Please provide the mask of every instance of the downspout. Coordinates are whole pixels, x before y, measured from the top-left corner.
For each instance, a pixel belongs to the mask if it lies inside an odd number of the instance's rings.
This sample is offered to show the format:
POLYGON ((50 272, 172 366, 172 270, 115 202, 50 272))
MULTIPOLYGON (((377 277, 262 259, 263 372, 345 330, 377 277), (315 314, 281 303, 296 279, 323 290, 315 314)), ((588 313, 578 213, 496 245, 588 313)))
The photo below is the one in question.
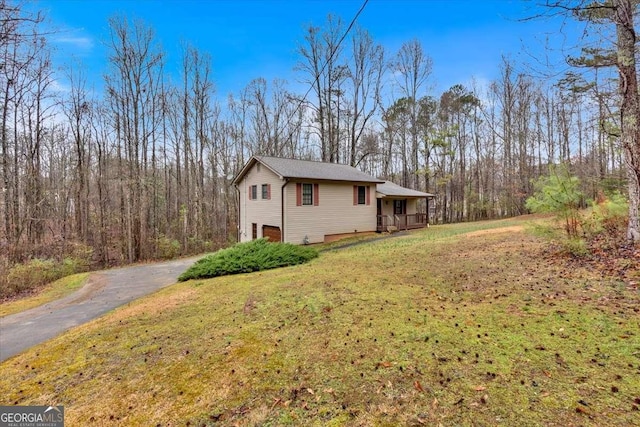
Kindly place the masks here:
POLYGON ((286 186, 289 182, 289 179, 285 178, 284 183, 281 187, 281 242, 284 242, 285 232, 285 207, 284 190, 286 186))
POLYGON ((234 187, 236 191, 237 195, 237 222, 236 226, 237 230, 237 242, 239 243, 241 240, 241 231, 240 227, 241 219, 241 200, 240 191, 238 187, 238 184, 234 184, 234 187))

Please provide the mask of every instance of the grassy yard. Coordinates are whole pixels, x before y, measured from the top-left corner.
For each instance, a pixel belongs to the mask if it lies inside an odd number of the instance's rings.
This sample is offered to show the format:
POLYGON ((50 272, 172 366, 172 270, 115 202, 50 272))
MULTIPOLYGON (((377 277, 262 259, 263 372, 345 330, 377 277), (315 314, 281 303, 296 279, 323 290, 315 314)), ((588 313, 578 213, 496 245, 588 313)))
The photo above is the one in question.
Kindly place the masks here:
POLYGON ((81 288, 85 283, 90 273, 78 273, 73 275, 64 277, 46 286, 32 295, 22 298, 8 301, 0 304, 0 318, 12 314, 24 311, 64 297, 81 288))
POLYGON ((242 425, 393 426, 397 425, 542 426, 627 426, 640 424, 640 293, 636 286, 563 264, 545 252, 545 243, 527 233, 524 220, 437 226, 401 237, 326 252, 308 264, 262 272, 180 283, 138 301, 1 364, 0 405, 64 404, 68 425, 242 425))

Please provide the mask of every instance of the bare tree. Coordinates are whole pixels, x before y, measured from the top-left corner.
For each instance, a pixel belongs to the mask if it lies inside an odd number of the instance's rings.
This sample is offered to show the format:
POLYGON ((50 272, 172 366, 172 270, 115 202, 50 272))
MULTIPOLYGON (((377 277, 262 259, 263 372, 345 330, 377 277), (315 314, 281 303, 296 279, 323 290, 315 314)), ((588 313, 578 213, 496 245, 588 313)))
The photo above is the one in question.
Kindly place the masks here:
POLYGON ((111 73, 107 77, 107 92, 112 108, 112 120, 116 133, 117 142, 121 148, 121 205, 122 231, 125 236, 125 246, 127 259, 132 262, 142 258, 143 245, 148 230, 144 226, 145 222, 146 207, 148 203, 146 191, 143 181, 146 172, 149 137, 154 124, 150 122, 154 105, 152 101, 155 94, 163 58, 162 53, 154 42, 154 32, 138 21, 131 26, 127 19, 111 18, 110 23, 111 35, 109 45, 111 52, 110 59, 112 67, 111 73))
POLYGON ((421 96, 422 92, 426 90, 425 86, 432 71, 432 60, 423 50, 422 46, 419 40, 415 39, 403 44, 391 64, 397 82, 403 96, 409 100, 410 136, 410 148, 409 161, 406 167, 410 172, 412 176, 411 182, 407 184, 414 188, 418 188, 418 157, 419 153, 418 108, 417 101, 421 96))
MULTIPOLYGON (((208 222, 210 218, 211 207, 217 195, 215 192, 207 194, 205 183, 207 158, 210 151, 215 151, 215 141, 211 137, 212 120, 215 116, 213 110, 212 99, 214 87, 211 77, 211 60, 210 56, 191 46, 185 46, 183 58, 183 91, 181 95, 183 129, 184 179, 180 192, 184 194, 183 221, 182 244, 186 252, 197 248, 188 248, 188 240, 190 236, 197 247, 206 239, 211 238, 211 231, 208 222)), ((214 174, 212 182, 214 191, 217 185, 214 174)), ((215 162, 211 167, 216 168, 215 162)))
POLYGON ((0 90, 2 94, 0 98, 0 150, 2 190, 0 208, 3 219, 2 231, 8 251, 3 251, 15 259, 17 246, 26 230, 30 244, 42 239, 43 231, 43 195, 40 177, 41 161, 41 149, 45 132, 44 126, 48 105, 45 100, 50 94, 49 88, 51 81, 51 65, 46 44, 39 25, 43 22, 43 14, 25 12, 21 4, 0 0, 0 90))
POLYGON ((320 141, 321 157, 323 161, 334 162, 340 162, 340 140, 341 136, 340 119, 342 92, 341 86, 346 76, 345 67, 341 60, 342 49, 340 42, 343 25, 340 19, 330 15, 327 20, 327 25, 324 31, 318 27, 310 26, 305 37, 305 45, 299 46, 298 51, 302 60, 297 64, 296 69, 304 74, 303 82, 310 85, 313 89, 315 99, 310 102, 314 112, 315 133, 320 141))
POLYGON ((34 68, 30 74, 30 78, 26 82, 31 88, 24 96, 19 107, 20 113, 20 125, 24 130, 23 139, 26 158, 25 194, 24 201, 25 206, 24 219, 28 243, 32 245, 43 241, 44 234, 45 212, 44 213, 45 198, 42 181, 42 149, 46 135, 46 127, 51 118, 54 102, 50 88, 53 81, 51 63, 48 50, 44 48, 44 39, 40 38, 36 44, 37 55, 33 64, 34 68))
POLYGON ((366 30, 358 28, 352 39, 353 60, 348 66, 348 103, 347 120, 349 124, 349 165, 356 166, 369 154, 366 150, 358 155, 358 148, 363 135, 369 124, 379 108, 384 66, 384 51, 382 46, 376 44, 366 30))
POLYGON ((89 176, 91 157, 90 146, 91 138, 91 108, 86 89, 86 77, 81 71, 75 72, 71 69, 68 76, 71 85, 71 89, 67 101, 63 106, 73 137, 76 163, 75 168, 74 192, 75 206, 75 223, 77 236, 84 242, 89 242, 89 190, 89 176))

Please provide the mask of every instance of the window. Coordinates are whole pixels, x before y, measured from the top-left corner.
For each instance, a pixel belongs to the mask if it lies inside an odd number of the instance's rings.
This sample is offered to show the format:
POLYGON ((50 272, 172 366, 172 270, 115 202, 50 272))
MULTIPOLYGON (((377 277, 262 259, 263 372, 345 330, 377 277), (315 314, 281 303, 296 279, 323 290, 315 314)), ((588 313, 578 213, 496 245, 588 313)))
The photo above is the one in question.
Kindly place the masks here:
POLYGON ((306 183, 302 184, 302 205, 313 205, 313 186, 314 185, 306 183))
POLYGON ((252 185, 250 188, 250 194, 249 198, 252 200, 256 200, 257 198, 257 185, 252 185))
POLYGON ((262 184, 261 191, 262 200, 263 199, 268 200, 270 199, 270 184, 262 184))
POLYGON ((319 206, 319 184, 296 183, 296 206, 319 206))
POLYGON ((358 186, 358 203, 359 205, 363 205, 366 204, 366 191, 365 186, 358 186))
POLYGON ((394 214, 397 215, 402 215, 406 213, 406 200, 394 200, 394 214))
POLYGON ((363 186, 353 185, 353 205, 370 205, 370 186, 363 186))

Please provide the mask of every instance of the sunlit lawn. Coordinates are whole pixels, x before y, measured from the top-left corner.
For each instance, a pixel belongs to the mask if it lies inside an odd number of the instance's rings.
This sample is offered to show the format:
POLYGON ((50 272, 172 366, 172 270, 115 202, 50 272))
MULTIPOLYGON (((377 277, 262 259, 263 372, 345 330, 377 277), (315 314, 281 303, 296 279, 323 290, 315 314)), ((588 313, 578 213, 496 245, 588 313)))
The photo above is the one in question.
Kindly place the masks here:
POLYGON ((64 297, 72 293, 82 287, 85 283, 89 273, 80 273, 62 278, 46 286, 38 291, 33 295, 0 304, 0 317, 6 316, 33 308, 64 297))
POLYGON ((0 404, 63 404, 68 425, 304 425, 484 425, 527 426, 550 425, 624 426, 638 425, 640 418, 640 297, 637 288, 547 259, 543 242, 527 233, 522 220, 431 227, 405 236, 327 252, 308 264, 264 272, 182 283, 165 289, 5 362, 0 377, 0 404))

